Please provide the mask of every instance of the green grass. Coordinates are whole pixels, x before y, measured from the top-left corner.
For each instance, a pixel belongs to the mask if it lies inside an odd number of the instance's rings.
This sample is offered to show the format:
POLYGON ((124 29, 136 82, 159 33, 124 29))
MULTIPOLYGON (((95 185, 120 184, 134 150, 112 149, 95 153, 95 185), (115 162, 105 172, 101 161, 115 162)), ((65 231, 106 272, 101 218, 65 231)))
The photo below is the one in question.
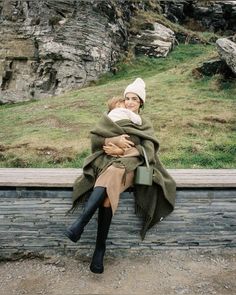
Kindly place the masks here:
POLYGON ((130 58, 117 65, 118 71, 116 75, 109 74, 105 75, 94 85, 56 97, 11 105, 0 105, 0 167, 81 167, 84 159, 89 154, 90 144, 89 131, 99 119, 101 115, 106 109, 106 100, 115 95, 123 94, 125 87, 137 77, 141 77, 145 80, 147 88, 147 96, 145 108, 143 114, 152 120, 156 134, 160 142, 160 158, 167 168, 235 168, 236 119, 235 110, 236 84, 235 80, 225 82, 219 74, 212 77, 194 78, 192 70, 211 58, 217 56, 215 46, 205 45, 180 45, 171 52, 167 58, 156 58, 139 57, 135 59, 130 58))
POLYGON ((144 77, 152 77, 152 76, 165 71, 176 68, 184 64, 187 66, 188 62, 194 59, 196 64, 197 59, 202 57, 203 53, 208 56, 215 56, 216 54, 214 47, 209 45, 186 45, 180 44, 179 46, 175 47, 174 51, 165 58, 148 58, 144 56, 141 56, 134 59, 132 57, 127 62, 126 58, 116 65, 119 71, 116 75, 109 73, 103 76, 95 85, 100 85, 109 82, 114 81, 118 81, 129 78, 132 78, 138 75, 144 77))

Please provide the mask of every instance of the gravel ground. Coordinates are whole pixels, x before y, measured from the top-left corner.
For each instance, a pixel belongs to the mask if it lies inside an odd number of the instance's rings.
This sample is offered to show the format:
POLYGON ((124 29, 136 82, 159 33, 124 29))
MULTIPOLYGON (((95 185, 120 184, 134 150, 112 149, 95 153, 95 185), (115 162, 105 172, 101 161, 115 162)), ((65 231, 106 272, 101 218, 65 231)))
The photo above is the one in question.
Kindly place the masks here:
POLYGON ((146 294, 165 295, 184 294, 191 295, 200 294, 204 295, 215 294, 223 295, 236 294, 236 249, 231 249, 197 250, 194 249, 190 250, 162 250, 145 253, 126 252, 125 254, 114 256, 114 251, 107 254, 105 261, 105 272, 99 275, 89 272, 89 264, 90 260, 87 256, 68 257, 62 256, 40 259, 23 259, 15 261, 0 262, 0 294, 5 295, 28 294, 32 295, 41 294, 59 295, 76 294, 117 294, 121 295, 136 294, 146 294))

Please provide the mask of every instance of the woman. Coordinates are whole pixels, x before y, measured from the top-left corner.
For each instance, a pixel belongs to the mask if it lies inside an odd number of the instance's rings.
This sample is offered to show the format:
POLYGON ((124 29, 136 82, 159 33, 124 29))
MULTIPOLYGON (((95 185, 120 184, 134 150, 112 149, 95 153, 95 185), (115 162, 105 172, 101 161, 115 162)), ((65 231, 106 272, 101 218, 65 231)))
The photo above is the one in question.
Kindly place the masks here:
MULTIPOLYGON (((159 144, 154 134, 153 128, 149 121, 142 117, 142 125, 137 125, 127 119, 113 122, 105 113, 102 118, 91 132, 91 142, 92 154, 86 158, 83 168, 83 175, 77 178, 74 185, 73 196, 73 204, 72 209, 76 207, 78 203, 88 198, 82 215, 67 229, 66 234, 73 242, 77 242, 81 236, 86 225, 92 217, 98 207, 98 224, 96 245, 91 264, 89 269, 95 273, 101 273, 104 271, 103 262, 106 246, 106 241, 112 217, 115 212, 118 205, 120 193, 124 191, 130 186, 134 186, 135 205, 136 213, 143 216, 144 220, 144 224, 140 234, 143 240, 147 230, 170 213, 174 208, 176 187, 174 181, 163 167, 158 157, 157 152, 159 148, 159 144), (153 182, 152 186, 136 185, 133 183, 135 169, 144 163, 142 147, 144 147, 148 158, 149 164, 154 167, 153 182), (120 149, 124 151, 120 155, 120 149)), ((125 107, 137 114, 140 110, 145 102, 146 95, 144 82, 141 78, 137 78, 134 82, 127 86, 124 92, 125 103, 125 107)))

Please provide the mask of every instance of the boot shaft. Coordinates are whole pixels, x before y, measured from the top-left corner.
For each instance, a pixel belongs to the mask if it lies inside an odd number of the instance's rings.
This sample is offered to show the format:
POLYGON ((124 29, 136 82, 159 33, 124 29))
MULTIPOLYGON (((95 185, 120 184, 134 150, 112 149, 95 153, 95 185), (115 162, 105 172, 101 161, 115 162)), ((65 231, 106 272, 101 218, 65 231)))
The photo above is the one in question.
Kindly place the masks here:
POLYGON ((88 199, 83 211, 79 218, 67 229, 65 233, 67 237, 71 239, 73 242, 77 242, 80 238, 80 237, 84 230, 84 228, 88 223, 96 211, 98 207, 102 204, 106 196, 106 188, 102 187, 95 187, 93 191, 88 199))
POLYGON ((111 207, 100 207, 99 210, 98 219, 98 223, 97 236, 96 245, 91 264, 90 265, 90 270, 94 273, 103 273, 104 270, 103 261, 106 249, 106 241, 108 234, 111 222, 112 216, 112 211, 111 207))
POLYGON ((108 234, 112 218, 112 211, 111 207, 105 207, 101 206, 100 208, 99 206, 98 219, 98 225, 97 234, 96 247, 104 247, 106 243, 106 241, 108 234))

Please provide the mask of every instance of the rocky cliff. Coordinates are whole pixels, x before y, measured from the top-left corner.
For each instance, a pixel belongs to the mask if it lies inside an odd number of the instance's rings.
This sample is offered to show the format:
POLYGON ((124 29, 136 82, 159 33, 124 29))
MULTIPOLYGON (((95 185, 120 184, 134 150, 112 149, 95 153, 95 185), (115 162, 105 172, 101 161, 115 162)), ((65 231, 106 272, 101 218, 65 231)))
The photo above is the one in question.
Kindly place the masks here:
POLYGON ((163 12, 166 17, 173 22, 176 22, 187 26, 191 29, 195 29, 201 31, 209 31, 213 32, 222 33, 229 35, 236 33, 236 1, 226 1, 192 0, 187 0, 185 1, 160 1, 163 12))
POLYGON ((129 15, 125 15, 126 5, 120 1, 116 6, 110 1, 45 0, 33 1, 0 0, 0 80, 1 90, 0 95, 1 101, 12 101, 29 99, 58 94, 65 90, 82 87, 91 81, 96 80, 101 73, 107 72, 127 48, 127 28, 124 24, 125 18, 129 19, 129 15))
MULTIPOLYGON (((212 4, 206 8, 193 1, 183 1, 177 2, 152 0, 148 1, 105 0, 101 1, 91 0, 49 0, 27 1, 0 0, 0 103, 20 101, 58 94, 64 91, 79 88, 93 81, 97 80, 100 75, 112 69, 115 64, 127 51, 131 45, 136 41, 135 51, 153 56, 166 56, 173 46, 175 39, 174 33, 167 29, 163 34, 163 26, 155 23, 135 37, 130 35, 130 22, 135 13, 139 10, 162 13, 168 18, 176 22, 185 23, 191 19, 196 20, 199 25, 209 27, 209 20, 213 20, 220 25, 224 17, 224 27, 219 29, 235 30, 236 4, 212 4), (199 19, 199 12, 206 17, 199 19)), ((214 31, 219 30, 213 24, 214 31)))

